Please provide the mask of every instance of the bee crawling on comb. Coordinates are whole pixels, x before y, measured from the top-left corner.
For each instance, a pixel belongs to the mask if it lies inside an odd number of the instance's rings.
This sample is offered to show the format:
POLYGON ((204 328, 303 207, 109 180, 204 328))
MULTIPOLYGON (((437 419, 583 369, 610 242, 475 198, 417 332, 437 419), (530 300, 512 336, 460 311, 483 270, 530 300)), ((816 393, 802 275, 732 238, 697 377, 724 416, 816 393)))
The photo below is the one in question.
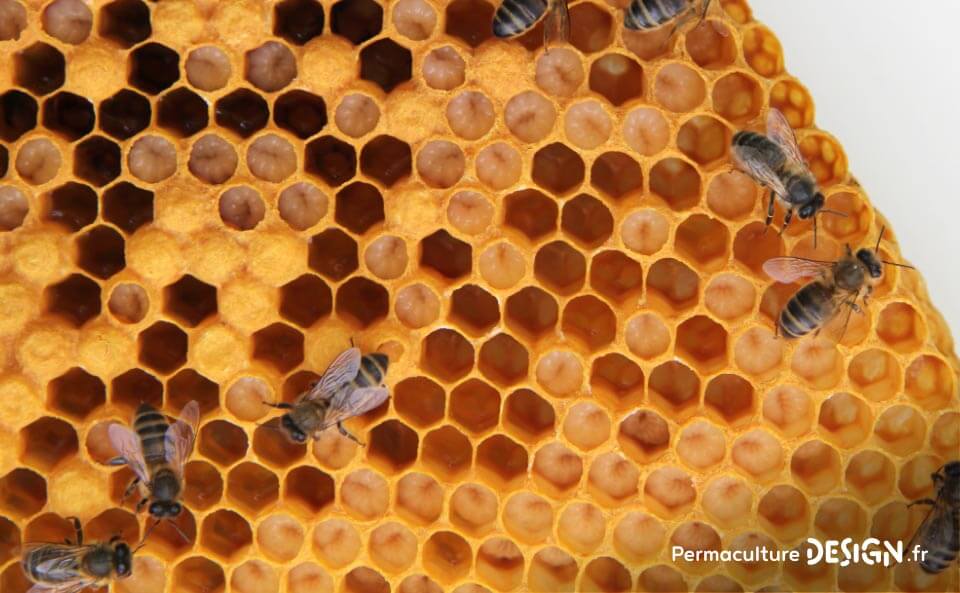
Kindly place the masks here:
POLYGON ((131 575, 133 555, 143 547, 152 528, 148 530, 140 544, 134 550, 118 536, 111 537, 110 541, 84 544, 83 528, 78 518, 68 517, 75 530, 75 541, 67 540, 63 543, 39 543, 27 544, 21 562, 24 573, 33 584, 27 593, 77 593, 85 588, 106 586, 112 580, 125 578, 131 575))
POLYGON ((382 385, 389 363, 388 357, 380 352, 361 355, 359 348, 351 347, 339 355, 330 365, 316 384, 300 395, 294 403, 266 404, 274 407, 288 410, 280 419, 281 430, 295 443, 305 443, 308 437, 315 438, 325 429, 336 426, 341 434, 359 444, 364 444, 344 427, 343 422, 352 417, 363 414, 381 405, 389 396, 387 388, 382 385))
POLYGON ((545 20, 544 33, 544 47, 548 49, 553 42, 567 42, 570 36, 569 12, 566 0, 502 0, 494 15, 493 26, 493 34, 499 38, 512 38, 523 34, 534 28, 541 20, 545 20))
POLYGON ((931 477, 936 493, 936 499, 922 499, 912 502, 909 506, 921 504, 930 506, 930 509, 905 549, 910 558, 916 548, 923 552, 919 558, 915 558, 921 569, 930 574, 936 574, 946 569, 960 555, 960 461, 954 460, 943 465, 931 477))
POLYGON ((862 248, 854 252, 847 244, 845 255, 835 261, 825 261, 794 257, 778 257, 767 260, 763 266, 764 271, 775 281, 787 284, 806 279, 815 278, 798 290, 782 309, 776 322, 777 332, 788 338, 798 338, 813 332, 817 333, 846 308, 847 316, 836 339, 841 340, 852 312, 863 312, 857 301, 862 299, 866 306, 870 295, 882 277, 884 264, 898 266, 912 269, 912 266, 879 259, 878 251, 885 229, 882 228, 874 249, 862 248))
MULTIPOLYGON (((672 23, 672 28, 665 42, 670 40, 681 25, 698 15, 700 24, 704 22, 712 0, 632 0, 625 10, 624 17, 624 27, 629 30, 638 31, 651 31, 672 23)), ((715 29, 720 35, 725 37, 729 35, 725 28, 716 25, 715 29)))

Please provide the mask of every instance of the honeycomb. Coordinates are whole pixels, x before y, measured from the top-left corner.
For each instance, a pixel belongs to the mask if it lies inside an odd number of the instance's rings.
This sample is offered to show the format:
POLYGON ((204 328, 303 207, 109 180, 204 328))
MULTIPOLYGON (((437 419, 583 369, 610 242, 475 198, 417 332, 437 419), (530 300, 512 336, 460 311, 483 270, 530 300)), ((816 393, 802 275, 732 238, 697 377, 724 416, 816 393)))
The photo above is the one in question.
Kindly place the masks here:
MULTIPOLYGON (((949 330, 930 304, 920 273, 889 267, 875 296, 836 344, 824 336, 791 342, 775 337, 773 319, 797 286, 773 285, 760 268, 772 256, 837 257, 844 245, 873 244, 884 221, 849 171, 840 141, 814 126, 814 103, 805 87, 786 72, 779 42, 741 0, 717 1, 704 25, 641 33, 622 30, 622 0, 572 2, 570 44, 542 52, 542 25, 514 42, 491 39, 492 3, 486 0, 234 0, 0 0, 0 220, 0 591, 21 593, 29 587, 17 563, 20 544, 71 536, 65 516, 80 516, 90 539, 140 538, 145 522, 119 500, 132 473, 100 464, 113 455, 105 430, 146 401, 172 414, 194 399, 203 411, 197 446, 186 472, 185 542, 170 525, 160 525, 135 560, 133 576, 112 586, 119 593, 380 593, 522 591, 958 590, 957 570, 927 576, 912 566, 673 562, 669 549, 801 549, 807 537, 908 539, 925 511, 906 502, 933 494, 930 474, 960 449, 957 363, 949 330), (837 217, 824 217, 816 250, 808 221, 795 221, 783 236, 763 230, 764 201, 756 184, 729 165, 729 139, 740 128, 760 129, 768 107, 785 113, 837 217), (307 447, 286 442, 263 401, 292 401, 350 341, 389 354, 391 401, 349 424, 367 445, 361 448, 331 429, 307 447)), ((880 250, 887 259, 901 259, 889 226, 880 250)))

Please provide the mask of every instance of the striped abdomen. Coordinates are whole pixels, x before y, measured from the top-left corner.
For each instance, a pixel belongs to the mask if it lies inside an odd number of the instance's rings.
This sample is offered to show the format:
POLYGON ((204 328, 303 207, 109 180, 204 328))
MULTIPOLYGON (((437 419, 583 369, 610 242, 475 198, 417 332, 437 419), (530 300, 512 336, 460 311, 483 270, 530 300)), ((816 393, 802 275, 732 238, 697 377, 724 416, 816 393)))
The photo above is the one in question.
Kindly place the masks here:
POLYGON ((746 155, 752 155, 752 159, 758 159, 773 171, 779 171, 784 165, 787 159, 782 149, 765 135, 750 131, 739 131, 732 137, 732 145, 734 152, 741 148, 746 149, 737 153, 741 160, 749 160, 746 155))
POLYGON ((624 24, 626 28, 634 30, 645 30, 657 28, 675 19, 688 9, 690 0, 633 0, 626 10, 624 18, 624 24))
POLYGON ((781 312, 779 317, 778 324, 781 331, 787 338, 795 338, 803 336, 818 329, 829 320, 834 311, 833 289, 819 281, 814 281, 801 288, 788 302, 781 312))
POLYGON ((32 548, 24 557, 22 563, 24 569, 32 582, 52 585, 75 581, 81 574, 81 564, 82 556, 75 553, 77 548, 71 545, 55 544, 45 544, 32 548))
POLYGON ((513 37, 524 33, 533 27, 545 14, 548 6, 548 0, 503 0, 494 16, 493 25, 493 32, 496 37, 503 38, 513 37))
POLYGON ((134 417, 133 428, 140 439, 144 458, 149 468, 166 462, 165 454, 164 437, 169 425, 165 416, 149 404, 143 403, 138 408, 134 417))
MULTIPOLYGON (((940 532, 946 535, 945 541, 921 541, 927 553, 925 558, 919 563, 922 569, 929 573, 939 573, 952 564, 960 552, 960 509, 953 508, 951 512, 945 514, 943 521, 952 521, 952 525, 944 526, 940 532)), ((936 531, 933 524, 927 532, 936 531)), ((928 538, 933 536, 926 534, 928 538)))
POLYGON ((357 388, 370 387, 376 387, 382 384, 387 371, 389 361, 386 355, 379 353, 365 354, 361 359, 360 369, 357 376, 351 383, 357 388))

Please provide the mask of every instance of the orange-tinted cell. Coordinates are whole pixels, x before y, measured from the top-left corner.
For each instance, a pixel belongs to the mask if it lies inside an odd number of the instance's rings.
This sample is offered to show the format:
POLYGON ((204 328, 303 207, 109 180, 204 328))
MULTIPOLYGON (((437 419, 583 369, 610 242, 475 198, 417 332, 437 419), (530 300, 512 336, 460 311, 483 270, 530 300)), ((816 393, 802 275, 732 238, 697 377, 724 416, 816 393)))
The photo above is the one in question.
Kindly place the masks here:
POLYGON ((480 476, 499 489, 516 487, 527 474, 528 454, 526 448, 513 441, 507 436, 498 434, 485 439, 478 447, 476 461, 480 476))
POLYGON ((639 410, 626 417, 620 424, 617 438, 627 455, 641 463, 646 463, 662 455, 666 450, 670 441, 669 427, 664 419, 654 412, 647 410, 639 410))
POLYGON ((617 353, 610 353, 595 360, 592 366, 590 381, 593 393, 609 402, 619 409, 625 409, 636 405, 642 400, 644 392, 644 375, 642 369, 627 357, 617 353))

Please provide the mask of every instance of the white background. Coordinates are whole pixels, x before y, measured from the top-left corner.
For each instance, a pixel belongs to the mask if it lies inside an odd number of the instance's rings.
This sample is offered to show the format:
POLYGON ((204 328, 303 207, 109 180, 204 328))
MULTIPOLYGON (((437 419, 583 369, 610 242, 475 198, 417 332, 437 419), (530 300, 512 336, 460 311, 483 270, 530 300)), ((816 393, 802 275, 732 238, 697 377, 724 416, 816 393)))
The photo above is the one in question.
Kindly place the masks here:
POLYGON ((919 268, 927 283, 933 303, 945 316, 955 338, 960 340, 960 125, 960 0, 749 0, 755 17, 774 32, 783 46, 786 68, 808 88, 815 102, 815 124, 838 138, 846 152, 851 170, 874 203, 895 228, 903 256, 919 268))

